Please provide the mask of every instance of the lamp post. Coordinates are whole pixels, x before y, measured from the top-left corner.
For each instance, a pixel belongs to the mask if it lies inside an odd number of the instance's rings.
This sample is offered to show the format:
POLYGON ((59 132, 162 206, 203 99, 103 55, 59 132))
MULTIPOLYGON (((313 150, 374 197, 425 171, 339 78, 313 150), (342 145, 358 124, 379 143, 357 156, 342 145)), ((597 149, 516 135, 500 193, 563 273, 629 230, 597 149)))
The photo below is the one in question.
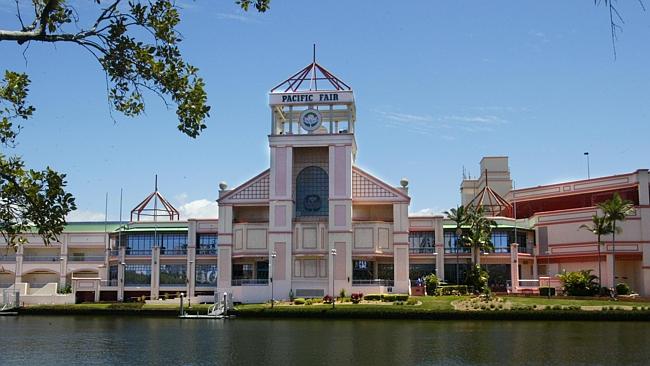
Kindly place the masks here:
POLYGON ((550 299, 550 286, 551 288, 550 281, 550 256, 551 252, 549 248, 546 252, 547 256, 547 274, 548 282, 547 280, 548 285, 547 294, 547 298, 550 299))
POLYGON ((332 270, 331 276, 332 278, 332 307, 334 310, 335 304, 335 297, 334 293, 335 289, 334 277, 335 265, 334 261, 337 254, 337 253, 336 249, 332 248, 330 254, 331 254, 332 270))
POLYGON ((457 227, 456 232, 456 240, 455 244, 456 258, 456 285, 459 285, 459 250, 460 250, 459 246, 462 234, 462 229, 457 227))
POLYGON ((274 271, 274 262, 276 258, 277 254, 276 251, 272 251, 271 256, 271 260, 269 264, 270 268, 270 273, 271 293, 271 306, 273 309, 274 305, 274 284, 273 280, 274 274, 273 269, 274 271))
POLYGON ((590 165, 589 152, 584 152, 583 155, 586 156, 587 167, 587 171, 588 179, 590 179, 590 165))

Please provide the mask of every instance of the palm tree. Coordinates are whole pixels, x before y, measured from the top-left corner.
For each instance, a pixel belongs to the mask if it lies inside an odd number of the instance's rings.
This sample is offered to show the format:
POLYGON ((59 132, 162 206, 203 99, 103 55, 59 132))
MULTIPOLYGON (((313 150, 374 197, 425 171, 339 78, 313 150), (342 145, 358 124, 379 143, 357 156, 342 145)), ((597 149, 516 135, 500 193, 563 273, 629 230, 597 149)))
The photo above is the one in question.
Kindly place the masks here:
POLYGON ((606 201, 599 203, 598 206, 604 213, 605 218, 611 224, 613 264, 612 279, 612 285, 614 289, 614 293, 616 292, 615 273, 616 266, 615 255, 615 237, 617 230, 616 225, 618 221, 624 221, 628 215, 634 214, 634 206, 633 202, 623 199, 618 192, 613 194, 612 198, 606 201))
POLYGON ((607 217, 603 216, 593 215, 592 218, 592 225, 590 226, 586 224, 581 225, 578 229, 584 229, 589 231, 593 234, 597 236, 598 256, 598 282, 599 290, 602 286, 601 267, 601 247, 602 243, 601 238, 604 235, 610 234, 612 231, 612 226, 607 217))
POLYGON ((474 265, 480 264, 480 252, 489 251, 493 250, 493 244, 491 240, 492 228, 497 226, 496 221, 486 217, 485 212, 482 206, 470 207, 467 211, 467 223, 468 227, 467 234, 464 238, 465 245, 472 248, 472 261, 474 265))
POLYGON ((463 205, 460 205, 455 208, 451 208, 449 211, 445 211, 444 214, 457 225, 455 230, 456 236, 455 248, 456 258, 456 284, 459 284, 459 247, 464 246, 463 241, 463 226, 466 225, 468 217, 467 211, 463 205))

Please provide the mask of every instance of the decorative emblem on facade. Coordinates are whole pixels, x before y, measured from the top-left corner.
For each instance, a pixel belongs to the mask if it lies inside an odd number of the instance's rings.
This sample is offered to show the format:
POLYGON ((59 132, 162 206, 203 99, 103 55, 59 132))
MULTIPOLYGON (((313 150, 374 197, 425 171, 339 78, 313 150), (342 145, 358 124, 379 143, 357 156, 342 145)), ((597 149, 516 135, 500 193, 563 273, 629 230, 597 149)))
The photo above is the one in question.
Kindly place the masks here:
POLYGON ((307 109, 301 113, 300 118, 300 124, 303 129, 307 131, 315 131, 321 126, 322 122, 322 118, 321 113, 317 110, 311 109, 307 109))
POLYGON ((304 197, 304 206, 307 211, 315 212, 320 210, 322 203, 320 196, 313 194, 311 194, 304 197))

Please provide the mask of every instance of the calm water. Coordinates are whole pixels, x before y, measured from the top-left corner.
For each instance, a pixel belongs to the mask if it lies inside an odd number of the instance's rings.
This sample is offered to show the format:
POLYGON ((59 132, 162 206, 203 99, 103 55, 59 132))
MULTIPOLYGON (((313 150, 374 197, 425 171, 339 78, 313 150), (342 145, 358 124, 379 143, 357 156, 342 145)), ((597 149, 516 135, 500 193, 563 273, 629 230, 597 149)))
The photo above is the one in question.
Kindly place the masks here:
POLYGON ((184 320, 157 318, 117 317, 24 317, 0 317, 0 365, 99 365, 122 364, 148 365, 153 364, 182 365, 349 365, 407 365, 650 365, 650 323, 547 322, 413 321, 273 320, 184 320))

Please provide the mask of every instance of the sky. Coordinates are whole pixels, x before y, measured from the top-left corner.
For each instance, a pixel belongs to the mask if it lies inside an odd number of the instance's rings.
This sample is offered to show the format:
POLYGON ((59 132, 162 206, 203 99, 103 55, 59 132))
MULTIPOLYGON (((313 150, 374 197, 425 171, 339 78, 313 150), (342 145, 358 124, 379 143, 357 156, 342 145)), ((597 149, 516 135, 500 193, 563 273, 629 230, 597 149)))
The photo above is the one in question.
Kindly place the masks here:
MULTIPOLYGON (((124 216, 152 190, 157 173, 160 191, 187 217, 215 217, 219 181, 234 187, 269 167, 270 111, 267 102, 269 89, 311 62, 312 44, 317 44, 317 61, 354 88, 357 109, 357 165, 397 187, 402 176, 410 179, 411 213, 438 213, 458 204, 463 169, 477 177, 482 156, 507 155, 517 189, 587 177, 584 152, 590 152, 591 177, 623 173, 650 167, 647 155, 650 106, 650 12, 643 11, 636 1, 618 2, 625 23, 613 54, 608 10, 592 1, 308 1, 272 0, 268 13, 243 12, 231 1, 177 0, 181 13, 182 52, 187 61, 198 67, 206 85, 211 111, 207 130, 194 140, 177 131, 174 109, 168 109, 156 96, 148 95, 146 115, 132 119, 109 110, 104 75, 98 64, 83 50, 70 45, 32 44, 28 47, 0 41, 0 69, 28 72, 32 81, 29 100, 37 109, 33 118, 24 123, 17 149, 2 148, 5 153, 21 155, 31 168, 51 167, 67 174, 69 191, 76 197, 78 209, 69 220, 104 220, 105 193, 109 194, 108 219, 118 219, 120 188, 124 193, 124 216)), ((0 0, 0 29, 18 29, 13 0, 0 0)), ((81 20, 93 3, 76 0, 81 20)))

